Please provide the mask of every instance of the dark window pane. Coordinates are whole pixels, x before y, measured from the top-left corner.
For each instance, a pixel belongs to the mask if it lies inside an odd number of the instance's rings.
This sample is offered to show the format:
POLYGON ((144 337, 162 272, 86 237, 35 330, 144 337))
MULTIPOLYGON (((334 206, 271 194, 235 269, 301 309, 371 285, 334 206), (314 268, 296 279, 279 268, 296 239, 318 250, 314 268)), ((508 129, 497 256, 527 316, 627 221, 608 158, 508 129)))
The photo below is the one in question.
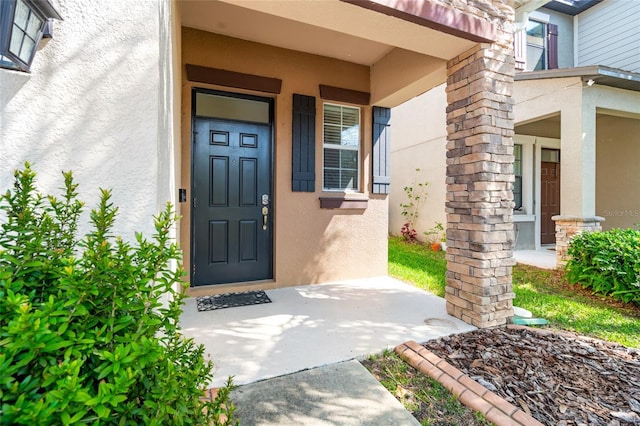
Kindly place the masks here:
POLYGON ((522 175, 522 146, 520 145, 514 145, 514 173, 517 177, 522 175))
POLYGON ((324 151, 324 163, 325 167, 332 168, 340 168, 340 150, 335 149, 331 149, 325 148, 324 151))
POLYGON ((336 125, 341 125, 341 107, 337 105, 324 104, 324 123, 336 125))
POLYGON ((341 173, 341 187, 345 189, 355 189, 357 186, 357 173, 354 169, 353 171, 349 170, 342 170, 341 173))
POLYGON ((324 169, 324 187, 327 189, 340 189, 340 174, 339 170, 329 169, 324 169))
POLYGON ((520 176, 516 176, 515 179, 513 192, 514 196, 515 209, 519 209, 522 205, 522 177, 520 176))
POLYGON ((341 134, 340 127, 328 125, 324 125, 324 144, 330 144, 341 145, 341 134))
POLYGON ((341 150, 340 160, 340 164, 341 168, 345 169, 349 169, 356 170, 357 168, 357 151, 341 150))
POLYGON ((342 125, 346 127, 359 126, 359 110, 355 108, 343 107, 342 125))

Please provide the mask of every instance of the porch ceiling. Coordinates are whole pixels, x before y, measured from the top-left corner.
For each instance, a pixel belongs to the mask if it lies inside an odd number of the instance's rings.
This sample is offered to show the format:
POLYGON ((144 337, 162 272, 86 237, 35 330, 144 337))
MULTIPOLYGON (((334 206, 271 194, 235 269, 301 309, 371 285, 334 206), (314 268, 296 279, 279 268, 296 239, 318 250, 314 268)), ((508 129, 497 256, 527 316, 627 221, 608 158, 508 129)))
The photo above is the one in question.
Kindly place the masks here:
MULTIPOLYGON (((540 119, 515 126, 515 133, 519 135, 526 135, 551 138, 557 139, 561 139, 561 114, 555 114, 540 119)), ((640 116, 636 114, 627 113, 620 111, 601 109, 597 109, 596 116, 596 125, 598 126, 605 122, 609 123, 611 127, 615 127, 616 120, 640 120, 640 116)))
POLYGON ((339 0, 325 0, 321 1, 243 0, 199 1, 183 0, 178 2, 181 14, 182 26, 190 27, 223 35, 352 62, 363 65, 372 66, 396 47, 445 60, 452 58, 474 46, 476 42, 432 29, 422 25, 339 0))
POLYGON ((515 126, 515 133, 519 135, 526 135, 551 138, 556 139, 560 139, 561 133, 561 118, 560 113, 537 120, 515 126))

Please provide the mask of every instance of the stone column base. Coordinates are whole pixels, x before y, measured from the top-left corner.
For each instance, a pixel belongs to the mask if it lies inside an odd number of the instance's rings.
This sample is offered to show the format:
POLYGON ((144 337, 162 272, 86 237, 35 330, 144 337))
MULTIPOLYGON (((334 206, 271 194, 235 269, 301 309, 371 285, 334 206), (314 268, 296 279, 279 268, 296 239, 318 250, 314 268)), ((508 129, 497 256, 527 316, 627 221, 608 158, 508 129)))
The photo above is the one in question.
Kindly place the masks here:
POLYGON ((571 239, 577 234, 584 232, 598 232, 603 231, 600 222, 604 222, 605 218, 599 216, 587 217, 560 215, 551 217, 555 221, 556 233, 556 259, 558 267, 562 267, 567 264, 568 257, 567 252, 571 239))

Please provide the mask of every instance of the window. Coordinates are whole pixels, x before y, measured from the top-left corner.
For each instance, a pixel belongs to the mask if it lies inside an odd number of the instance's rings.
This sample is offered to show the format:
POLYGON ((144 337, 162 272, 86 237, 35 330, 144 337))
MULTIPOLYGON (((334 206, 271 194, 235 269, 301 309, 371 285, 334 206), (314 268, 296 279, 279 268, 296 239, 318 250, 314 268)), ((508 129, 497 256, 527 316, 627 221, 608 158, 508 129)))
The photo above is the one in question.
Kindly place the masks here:
POLYGON ((528 20, 526 28, 526 71, 537 71, 558 68, 558 25, 532 20, 528 20))
POLYGON ((522 208, 522 145, 516 144, 514 146, 514 171, 515 179, 513 191, 515 204, 514 209, 518 210, 522 208))
POLYGON ((360 108, 325 103, 323 107, 323 188, 327 190, 334 190, 339 191, 352 190, 357 191, 360 187, 360 175, 359 171, 360 161, 360 108))
POLYGON ((527 24, 526 31, 527 57, 527 70, 532 71, 543 70, 547 69, 546 56, 547 47, 546 46, 546 24, 539 22, 530 20, 527 24))

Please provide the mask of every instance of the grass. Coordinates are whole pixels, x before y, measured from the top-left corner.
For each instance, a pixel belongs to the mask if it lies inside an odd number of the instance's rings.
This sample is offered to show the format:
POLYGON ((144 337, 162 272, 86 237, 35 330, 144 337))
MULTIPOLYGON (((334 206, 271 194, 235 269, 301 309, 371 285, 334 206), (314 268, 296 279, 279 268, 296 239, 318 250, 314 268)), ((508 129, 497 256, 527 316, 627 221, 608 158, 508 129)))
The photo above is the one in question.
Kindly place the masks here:
POLYGON ((578 285, 569 284, 564 276, 564 271, 550 271, 524 265, 518 265, 513 268, 513 280, 516 297, 514 301, 514 305, 524 308, 532 312, 534 316, 547 319, 552 327, 566 330, 618 343, 629 347, 640 348, 640 307, 632 304, 624 304, 606 296, 594 294, 578 285))
POLYGON ((441 251, 433 252, 427 245, 419 244, 408 244, 401 238, 389 238, 388 263, 388 271, 389 275, 395 277, 444 298, 446 284, 445 280, 446 266, 445 253, 441 251))
MULTIPOLYGON (((640 307, 632 304, 624 304, 609 297, 594 294, 578 285, 568 284, 563 271, 550 271, 524 265, 516 265, 513 269, 513 285, 516 296, 514 304, 530 311, 537 317, 547 319, 552 327, 566 330, 618 343, 630 347, 640 348, 640 307)), ((444 296, 446 264, 443 252, 431 252, 427 246, 415 244, 407 244, 400 238, 389 238, 389 271, 390 275, 440 296, 444 296)))
MULTIPOLYGON (((640 348, 640 307, 632 304, 625 304, 608 297, 594 294, 578 285, 568 284, 563 271, 550 271, 524 265, 516 265, 513 269, 513 285, 516 296, 514 304, 532 312, 534 316, 547 319, 551 327, 570 331, 618 343, 630 347, 640 348)), ((423 425, 489 425, 483 417, 461 405, 442 385, 412 368, 390 350, 370 358, 362 363, 414 416, 423 425)), ((401 238, 389 238, 389 275, 442 297, 445 293, 446 260, 444 252, 433 252, 425 245, 405 243, 401 238)))
POLYGON ((474 412, 463 405, 440 383, 419 372, 405 362, 392 351, 388 350, 381 354, 372 356, 361 362, 381 384, 404 405, 407 410, 423 425, 438 425, 483 426, 491 424, 480 414, 474 412))

